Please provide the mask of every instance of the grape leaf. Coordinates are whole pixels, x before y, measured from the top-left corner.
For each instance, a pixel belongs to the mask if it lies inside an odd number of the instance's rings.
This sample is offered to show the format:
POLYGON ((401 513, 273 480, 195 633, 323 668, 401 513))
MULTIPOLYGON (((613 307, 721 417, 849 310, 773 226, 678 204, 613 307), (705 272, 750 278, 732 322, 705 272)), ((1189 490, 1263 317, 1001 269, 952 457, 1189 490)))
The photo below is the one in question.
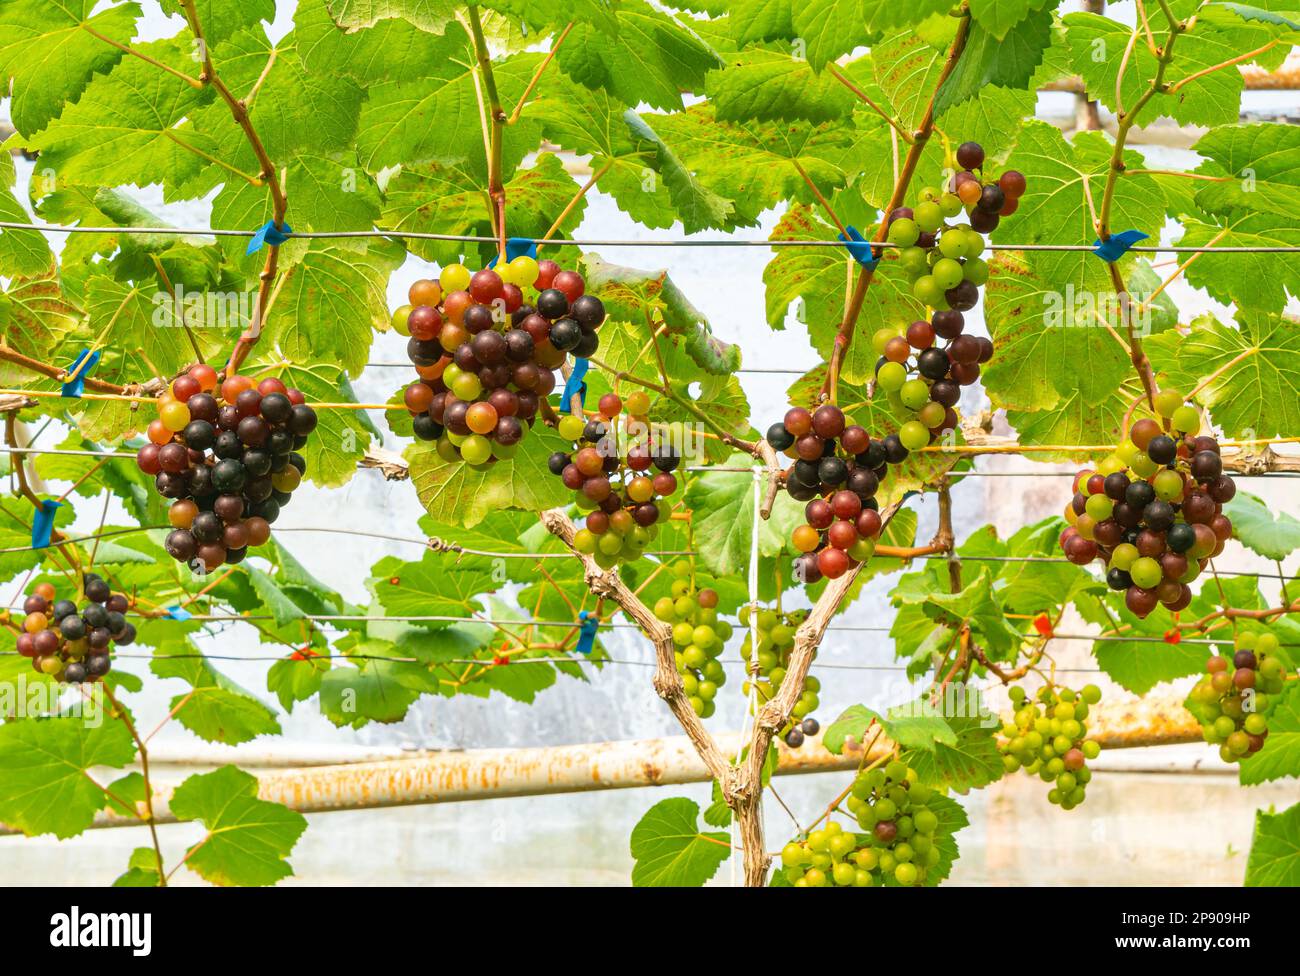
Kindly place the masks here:
MULTIPOLYGON (((244 29, 254 26, 260 21, 271 22, 276 17, 275 0, 201 0, 195 0, 194 7, 205 38, 211 43, 217 43, 244 29)), ((162 8, 168 14, 185 15, 182 0, 160 0, 162 8)))
MULTIPOLYGON (((796 37, 803 42, 806 57, 813 69, 819 72, 830 62, 870 42, 873 35, 867 19, 867 12, 872 0, 810 0, 793 6, 792 25, 796 37)), ((924 6, 919 3, 912 6, 924 6)))
POLYGON ((884 93, 896 117, 908 131, 914 131, 920 127, 943 69, 945 54, 932 45, 918 33, 900 32, 873 47, 871 59, 877 84, 884 93))
MULTIPOLYGON (((1046 51, 1052 42, 1052 11, 1050 7, 1032 13, 1017 22, 1001 36, 985 22, 977 21, 971 24, 964 49, 954 68, 935 94, 934 109, 938 114, 977 95, 988 85, 1016 88, 1026 88, 1044 60, 1046 51)), ((996 0, 997 7, 1006 7, 1005 0, 996 0)))
MULTIPOLYGON (((8 277, 41 275, 50 269, 53 259, 49 246, 40 232, 20 229, 0 229, 0 273, 8 277)), ((6 153, 0 163, 0 221, 23 223, 28 223, 31 217, 10 189, 14 182, 15 176, 12 156, 6 153)))
POLYGON ((171 639, 160 644, 157 655, 150 661, 150 669, 158 678, 178 678, 191 686, 188 692, 174 696, 169 707, 181 725, 204 740, 232 745, 252 740, 260 735, 277 735, 282 731, 273 711, 226 676, 215 670, 189 639, 171 639))
POLYGON ((867 741, 867 731, 873 721, 877 723, 887 737, 900 747, 933 751, 937 742, 954 747, 957 743, 957 736, 942 716, 906 706, 889 709, 884 716, 864 705, 852 705, 828 726, 823 737, 823 744, 832 754, 841 754, 848 738, 852 738, 862 745, 867 741))
POLYGON ((733 122, 801 119, 816 123, 849 117, 855 105, 854 95, 833 77, 817 75, 807 61, 792 57, 787 51, 765 47, 749 49, 727 57, 725 67, 710 72, 706 80, 706 93, 719 120, 733 122))
POLYGON ((792 19, 794 5, 791 0, 733 0, 728 11, 727 25, 738 48, 758 42, 791 38, 795 36, 792 19))
POLYGON ((1176 332, 1165 333, 1144 344, 1155 368, 1169 377, 1174 388, 1189 389, 1200 387, 1199 400, 1211 410, 1215 423, 1230 437, 1261 438, 1290 434, 1300 428, 1300 365, 1296 364, 1300 346, 1300 326, 1292 319, 1268 313, 1241 311, 1236 328, 1205 315, 1195 321, 1187 335, 1176 332))
POLYGON ((295 703, 308 700, 320 691, 323 674, 331 668, 328 660, 319 660, 308 654, 303 654, 300 658, 290 657, 276 662, 268 669, 266 682, 267 690, 275 694, 281 707, 287 712, 292 710, 295 703))
POLYGON ((94 14, 100 0, 14 0, 0 9, 0 75, 7 93, 12 85, 11 119, 19 132, 30 135, 42 129, 70 103, 76 102, 93 76, 110 70, 123 56, 120 49, 94 36, 93 31, 123 45, 134 37, 141 8, 134 2, 105 8, 94 14))
POLYGON ((257 778, 228 764, 210 773, 191 775, 176 788, 169 802, 171 812, 181 819, 200 821, 207 830, 205 838, 189 848, 184 864, 206 880, 217 885, 261 886, 274 884, 293 873, 286 859, 308 824, 304 816, 280 804, 257 799, 257 778))
POLYGON ((695 34, 672 16, 640 0, 624 0, 614 11, 618 32, 610 33, 587 24, 575 24, 568 40, 554 56, 558 67, 576 81, 590 88, 602 88, 629 106, 645 104, 662 109, 682 108, 682 93, 703 91, 707 71, 720 65, 718 54, 695 34))
MULTIPOLYGON (((15 278, 10 281, 8 290, 0 297, 0 326, 3 330, 5 344, 16 351, 34 358, 43 359, 60 340, 77 325, 81 315, 80 310, 66 299, 56 270, 50 268, 44 275, 32 278, 15 278)), ((29 373, 22 373, 22 382, 30 383, 35 378, 29 373)))
MULTIPOLYGON (((1217 182, 1206 182, 1195 189, 1195 201, 1198 206, 1218 214, 1233 216, 1264 209, 1300 220, 1300 129, 1293 125, 1260 123, 1224 125, 1210 130, 1196 143, 1195 151, 1215 163, 1228 175, 1217 182)), ((1198 182, 1183 180, 1184 184, 1196 187, 1198 182)))
POLYGON ((1264 501, 1248 493, 1239 491, 1225 507, 1225 513, 1232 520, 1234 537, 1248 548, 1267 559, 1283 560, 1300 546, 1300 522, 1286 512, 1279 511, 1275 519, 1264 501))
MULTIPOLYGON (((693 527, 700 559, 710 572, 719 575, 746 572, 750 562, 756 513, 754 477, 746 472, 704 472, 691 479, 685 498, 687 505, 695 512, 693 527)), ((786 492, 779 492, 769 520, 758 519, 758 551, 761 556, 772 557, 785 550, 790 534, 803 520, 803 506, 789 497, 786 492)), ((723 462, 723 467, 744 468, 754 465, 753 458, 737 452, 723 462)), ((765 474, 759 489, 760 497, 766 493, 765 474)))
POLYGON ((319 699, 322 715, 339 728, 361 728, 372 721, 386 724, 401 721, 410 707, 423 692, 435 690, 429 684, 436 685, 437 679, 430 676, 427 667, 404 660, 410 656, 389 642, 371 639, 359 644, 351 652, 362 656, 351 666, 335 666, 322 676, 319 699), (422 686, 411 687, 418 680, 422 686))
POLYGON ((405 452, 410 468, 412 482, 426 511, 438 521, 453 521, 473 528, 495 509, 510 508, 538 511, 562 505, 571 500, 571 495, 558 478, 538 475, 545 469, 549 453, 569 447, 550 429, 538 423, 525 437, 516 456, 480 470, 458 461, 447 462, 438 457, 432 445, 415 444, 405 452))
MULTIPOLYGON (((1214 298, 1226 304, 1235 302, 1240 308, 1273 312, 1281 312, 1290 297, 1300 296, 1300 269, 1290 254, 1261 252, 1219 253, 1179 253, 1179 261, 1190 262, 1185 273, 1188 283, 1205 290, 1214 298)), ((1270 208, 1264 212, 1254 212, 1228 219, 1217 225, 1190 218, 1183 220, 1185 231, 1176 243, 1186 247, 1267 248, 1300 246, 1300 231, 1293 218, 1270 208)))
POLYGON ((1026 18, 1032 11, 1041 10, 1049 0, 970 0, 971 19, 996 39, 1003 39, 1012 28, 1026 18))
MULTIPOLYGON (((294 15, 294 34, 299 55, 308 71, 331 75, 341 75, 362 83, 417 80, 425 75, 432 60, 438 57, 440 39, 438 34, 400 17, 380 19, 362 29, 344 30, 331 18, 326 0, 300 0, 294 15)), ((446 22, 451 23, 453 6, 446 4, 446 22)))
POLYGON ((0 820, 30 836, 52 833, 61 840, 83 832, 107 802, 103 787, 89 775, 92 767, 122 768, 135 758, 135 745, 123 722, 109 720, 103 709, 97 709, 98 723, 91 723, 89 710, 84 716, 9 721, 0 725, 0 820))
POLYGON ((425 31, 438 32, 455 18, 456 5, 446 0, 326 0, 329 14, 340 27, 351 29, 369 27, 382 20, 393 19, 409 22, 413 26, 425 31))
MULTIPOLYGON (((495 591, 501 584, 495 578, 491 567, 475 568, 462 562, 451 571, 450 556, 427 551, 418 562, 406 562, 394 557, 385 557, 374 565, 369 586, 385 612, 397 616, 462 616, 482 613, 485 605, 475 596, 495 591)), ((447 623, 435 621, 424 622, 420 625, 433 628, 445 628, 447 623)))
POLYGON ((671 798, 658 802, 648 810, 633 829, 630 844, 631 854, 635 862, 632 873, 632 884, 639 887, 700 887, 708 881, 730 854, 730 845, 724 832, 701 832, 698 828, 699 805, 687 798, 671 798))
POLYGON ((1252 887, 1300 887, 1300 804, 1296 804, 1281 813, 1274 813, 1257 810, 1255 820, 1255 829, 1243 884, 1252 887))
POLYGON ((128 870, 117 878, 113 883, 113 887, 159 887, 161 883, 161 869, 156 851, 152 848, 141 847, 133 850, 128 863, 128 870))
MULTIPOLYGON (((1013 220, 1005 223, 1018 240, 1030 243, 1064 243, 1089 244, 1097 238, 1091 201, 1099 197, 1111 167, 1113 145, 1108 137, 1098 132, 1078 132, 1069 144, 1055 127, 1033 119, 1024 125, 1008 165, 1024 172, 1028 185, 1013 220)), ((1117 230, 1136 229, 1156 237, 1165 220, 1163 193, 1149 176, 1129 174, 1116 182, 1111 209, 1111 226, 1117 230)), ((1113 291, 1106 264, 1088 251, 1074 252, 1032 252, 1026 257, 1031 268, 1046 282, 1072 282, 1076 289, 1097 292, 1113 291)), ((1143 167, 1143 159, 1138 153, 1125 150, 1124 162, 1131 170, 1143 167)))
POLYGON ((1005 771, 995 735, 1000 723, 995 714, 977 714, 982 707, 976 694, 972 691, 955 699, 955 707, 950 709, 947 700, 943 704, 943 718, 956 737, 956 743, 935 740, 933 750, 908 750, 903 756, 925 784, 946 787, 962 795, 974 788, 980 788, 1001 778, 1005 771))
MULTIPOLYGON (((95 77, 77 101, 66 106, 58 117, 24 141, 28 147, 42 150, 43 165, 54 170, 62 181, 100 186, 113 186, 130 183, 146 186, 164 175, 170 185, 179 185, 198 174, 218 147, 214 136, 180 124, 211 98, 211 90, 196 90, 138 58, 124 58, 109 74, 95 77)), ((192 69, 194 64, 175 41, 165 40, 137 45, 137 50, 180 70, 192 69)))

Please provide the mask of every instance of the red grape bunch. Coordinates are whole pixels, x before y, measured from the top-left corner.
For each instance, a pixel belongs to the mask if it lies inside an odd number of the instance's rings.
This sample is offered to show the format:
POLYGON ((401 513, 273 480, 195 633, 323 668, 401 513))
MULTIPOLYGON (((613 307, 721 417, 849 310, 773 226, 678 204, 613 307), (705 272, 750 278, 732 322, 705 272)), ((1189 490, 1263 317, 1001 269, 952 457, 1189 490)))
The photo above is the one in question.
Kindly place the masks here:
POLYGON ((576 506, 586 512, 585 525, 575 533, 574 548, 593 557, 602 570, 638 559, 657 534, 657 523, 671 516, 670 498, 679 488, 674 473, 682 460, 674 447, 654 441, 646 420, 651 405, 647 394, 638 390, 627 397, 624 430, 645 431, 633 439, 620 432, 619 421, 626 405, 614 392, 600 398, 597 417, 587 421, 573 413, 562 416, 557 427, 562 437, 575 443, 573 451, 557 451, 548 458, 549 469, 573 492, 576 506))
POLYGON ((1113 590, 1124 591, 1127 609, 1143 619, 1160 603, 1172 612, 1186 608, 1193 597, 1188 584, 1197 578, 1232 535, 1232 523, 1221 509, 1237 492, 1233 479, 1224 473, 1218 442, 1213 436, 1200 435, 1201 415, 1176 392, 1164 391, 1155 396, 1155 407, 1164 424, 1148 417, 1135 422, 1126 440, 1094 470, 1083 470, 1075 478, 1075 495, 1064 513, 1069 524, 1060 537, 1061 548, 1070 561, 1083 566, 1100 556, 1108 566, 1107 583, 1113 590))
POLYGON ((785 473, 785 487, 793 499, 807 502, 805 513, 807 523, 795 529, 791 540, 800 554, 795 561, 796 576, 809 585, 823 578, 836 579, 871 555, 882 527, 875 495, 890 463, 900 463, 908 454, 896 434, 877 442, 860 426, 847 424, 842 410, 827 403, 811 412, 799 406, 788 410, 783 420, 769 428, 765 438, 774 449, 796 460, 785 473))
POLYGON ((132 644, 137 631, 124 617, 130 603, 122 593, 113 593, 107 582, 97 575, 87 573, 84 578, 83 589, 86 603, 80 607, 70 599, 56 599, 56 588, 50 583, 39 583, 23 605, 25 616, 17 643, 18 653, 32 660, 34 670, 58 680, 71 683, 96 682, 109 672, 111 645, 120 647, 132 644))
POLYGON ((1263 749, 1268 733, 1268 715, 1274 709, 1287 680, 1287 666, 1278 653, 1280 642, 1273 631, 1256 632, 1239 633, 1234 642, 1234 652, 1232 658, 1216 655, 1207 660, 1205 675, 1191 691, 1189 706, 1201 723, 1205 742, 1220 745, 1220 757, 1227 763, 1237 762, 1263 749))
POLYGON ((172 501, 167 517, 173 528, 164 541, 167 552, 199 573, 208 573, 224 563, 237 564, 245 558, 248 548, 263 545, 270 537, 270 527, 305 475, 308 464, 299 452, 319 423, 316 412, 306 403, 304 394, 273 377, 257 382, 244 375, 229 376, 218 386, 217 372, 201 363, 175 379, 158 401, 159 417, 147 426, 148 443, 139 449, 136 460, 141 471, 154 476, 158 493, 172 501))
POLYGON ((410 336, 407 352, 421 378, 406 388, 403 402, 412 415, 415 437, 436 442, 439 455, 446 461, 461 461, 477 466, 512 457, 545 398, 556 386, 555 372, 569 356, 588 357, 598 349, 597 331, 607 315, 600 298, 585 293, 585 281, 579 273, 523 255, 505 264, 473 273, 459 263, 443 268, 438 281, 418 280, 409 291, 410 304, 396 310, 392 322, 399 333, 410 336))

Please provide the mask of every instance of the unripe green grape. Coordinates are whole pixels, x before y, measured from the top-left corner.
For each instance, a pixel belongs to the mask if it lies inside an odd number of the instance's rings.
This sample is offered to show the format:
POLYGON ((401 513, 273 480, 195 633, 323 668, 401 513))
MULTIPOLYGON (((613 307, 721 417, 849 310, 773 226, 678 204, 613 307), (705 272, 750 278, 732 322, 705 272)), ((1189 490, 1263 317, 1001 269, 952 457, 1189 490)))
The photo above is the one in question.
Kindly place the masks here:
POLYGON ((956 194, 949 192, 944 192, 938 201, 942 213, 945 218, 952 218, 957 216, 962 212, 964 208, 960 199, 956 194))
POLYGON ((984 286, 989 279, 990 271, 988 263, 978 258, 967 259, 963 267, 964 279, 979 287, 984 286))
POLYGON ((964 274, 963 266, 957 261, 947 257, 938 259, 931 272, 936 283, 945 290, 953 288, 963 280, 964 274))
POLYGON ((613 532, 608 532, 600 537, 598 544, 599 551, 607 555, 616 555, 622 551, 623 545, 623 541, 618 535, 613 532))
POLYGON ((1104 494, 1096 494, 1087 498, 1085 508, 1087 515, 1099 522, 1109 518, 1113 510, 1114 501, 1104 494))
POLYGON ((1129 572, 1135 585, 1145 589, 1154 588, 1160 581, 1163 575, 1161 564, 1156 560, 1150 557, 1139 557, 1130 567, 1129 572))
POLYGON ((946 410, 943 405, 934 401, 930 401, 925 404, 918 413, 917 419, 928 428, 933 429, 942 424, 946 416, 946 410))
POLYGON ((1137 456, 1143 452, 1130 440, 1126 439, 1117 446, 1115 453, 1126 465, 1130 465, 1137 456))
POLYGON ((923 275, 913 284, 913 295, 924 304, 929 307, 943 310, 948 307, 945 295, 945 291, 931 275, 923 275))
POLYGON ((898 392, 907 381, 907 370, 902 364, 890 361, 881 365, 877 375, 877 385, 887 393, 898 392))
POLYGON ((967 228, 965 235, 965 257, 969 259, 979 258, 984 251, 986 244, 985 239, 982 235, 975 231, 967 228))
POLYGON ((924 249, 916 247, 907 247, 900 252, 899 261, 900 268, 911 281, 926 273, 929 267, 929 259, 928 252, 924 249))
POLYGON ((905 382, 899 391, 900 398, 905 406, 912 410, 918 410, 930 400, 930 387, 923 379, 915 378, 905 382))
MULTIPOLYGON (((461 457, 468 463, 472 465, 485 463, 491 456, 492 450, 491 442, 481 435, 474 434, 467 436, 460 446, 461 457)), ((478 377, 471 377, 477 385, 478 377)))
POLYGON ((938 250, 943 257, 956 260, 965 256, 965 249, 966 245, 964 233, 958 228, 953 228, 944 232, 938 240, 938 250))
POLYGON ((943 223, 944 215, 939 205, 931 201, 927 201, 918 204, 914 209, 914 216, 915 224, 924 232, 933 233, 939 230, 943 223))
POLYGON ((1156 394, 1154 401, 1155 409, 1160 416, 1166 418, 1172 418, 1174 414, 1184 403, 1184 398, 1176 391, 1165 390, 1156 394))
POLYGON ((673 638, 674 642, 677 646, 684 647, 690 644, 693 638, 694 628, 689 622, 681 621, 673 626, 673 638))
POLYGON ((1147 454, 1140 452, 1128 463, 1133 472, 1143 479, 1148 478, 1156 472, 1160 467, 1156 462, 1152 461, 1147 454))
POLYGON ((877 355, 883 355, 887 344, 890 340, 898 335, 896 330, 887 327, 883 327, 876 330, 872 337, 872 347, 877 355))
MULTIPOLYGON (((578 552, 590 555, 595 553, 597 549, 598 539, 590 530, 583 528, 575 533, 573 546, 578 552)), ((662 605, 667 598, 663 598, 656 603, 656 615, 658 615, 662 605)), ((670 620, 671 616, 667 617, 659 616, 660 620, 670 620)), ((668 601, 670 610, 672 601, 668 601)))
POLYGON ((909 451, 917 450, 928 445, 930 438, 930 430, 918 421, 909 421, 900 428, 898 435, 901 442, 909 451))
POLYGON ((908 863, 899 863, 894 870, 894 876, 900 885, 909 886, 916 884, 919 875, 919 871, 915 865, 908 863))
POLYGON ((1136 546, 1130 543, 1121 543, 1113 550, 1111 558, 1111 566, 1126 571, 1130 571, 1133 564, 1141 556, 1136 546))
POLYGON ((1104 476, 1123 471, 1128 465, 1116 455, 1112 454, 1105 458, 1098 466, 1097 470, 1104 476))
POLYGON ((1201 424, 1200 414, 1195 407, 1188 405, 1177 408, 1171 416, 1171 425, 1174 430, 1187 434, 1194 434, 1199 432, 1201 424))
POLYGON ((713 700, 717 694, 718 688, 714 682, 706 680, 698 682, 697 695, 706 702, 713 700))
POLYGON ((563 414, 559 420, 558 431, 563 438, 570 441, 577 441, 582 435, 585 425, 581 417, 571 414, 563 414))
POLYGON ((875 544, 874 540, 867 538, 860 538, 846 550, 850 558, 858 562, 864 562, 870 558, 874 553, 875 549, 875 544))
POLYGON ((1156 475, 1152 483, 1158 498, 1168 502, 1180 502, 1184 494, 1184 485, 1182 476, 1176 471, 1165 469, 1156 475))
POLYGON ((890 222, 887 238, 890 243, 902 247, 909 248, 916 244, 920 234, 920 228, 915 220, 907 218, 900 218, 890 222))

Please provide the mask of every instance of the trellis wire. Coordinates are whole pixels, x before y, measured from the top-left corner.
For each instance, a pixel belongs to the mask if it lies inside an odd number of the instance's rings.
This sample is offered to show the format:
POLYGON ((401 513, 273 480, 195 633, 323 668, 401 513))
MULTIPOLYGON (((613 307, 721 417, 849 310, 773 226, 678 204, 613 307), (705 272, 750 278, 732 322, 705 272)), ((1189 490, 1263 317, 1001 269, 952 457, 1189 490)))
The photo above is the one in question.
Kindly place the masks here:
MULTIPOLYGON (((540 246, 610 247, 822 247, 843 248, 843 243, 836 240, 791 239, 781 240, 742 238, 668 239, 554 239, 538 242, 540 246)), ((84 227, 0 221, 0 229, 27 230, 54 233, 126 234, 231 237, 253 237, 256 231, 229 229, 159 227, 84 227)), ((292 238, 305 239, 387 238, 489 244, 499 244, 499 238, 480 235, 459 235, 409 231, 370 230, 362 231, 308 232, 293 233, 292 238)), ((1128 251, 1144 253, 1300 253, 1300 246, 1210 246, 1141 245, 1130 247, 1128 251)), ((1069 252, 1093 252, 1096 246, 1088 244, 1060 244, 1018 243, 988 245, 989 250, 1069 252)), ((872 248, 901 249, 903 245, 871 241, 872 248)))

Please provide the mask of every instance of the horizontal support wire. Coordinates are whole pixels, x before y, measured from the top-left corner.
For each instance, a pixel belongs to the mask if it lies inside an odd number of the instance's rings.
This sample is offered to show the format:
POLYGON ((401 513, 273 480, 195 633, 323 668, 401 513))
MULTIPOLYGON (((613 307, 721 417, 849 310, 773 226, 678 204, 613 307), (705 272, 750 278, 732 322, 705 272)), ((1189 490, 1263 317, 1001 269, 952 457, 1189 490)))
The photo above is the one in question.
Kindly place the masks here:
MULTIPOLYGON (((787 240, 719 238, 680 239, 552 239, 540 242, 538 246, 621 247, 824 247, 841 248, 845 244, 836 240, 791 239, 787 240)), ((0 221, 0 229, 27 230, 54 233, 122 234, 242 237, 250 238, 259 232, 250 230, 161 227, 86 227, 0 221)), ((459 235, 406 231, 370 230, 366 231, 294 232, 292 238, 312 239, 385 238, 491 244, 499 244, 498 238, 480 235, 459 235)), ((1211 246, 1181 247, 1174 245, 1131 246, 1128 251, 1148 253, 1300 253, 1300 246, 1211 246)), ((1053 251, 1058 252, 1095 251, 1095 244, 1056 244, 1018 243, 987 245, 992 250, 1015 251, 1053 251)), ((870 242, 873 248, 902 249, 902 245, 887 242, 870 242)))

